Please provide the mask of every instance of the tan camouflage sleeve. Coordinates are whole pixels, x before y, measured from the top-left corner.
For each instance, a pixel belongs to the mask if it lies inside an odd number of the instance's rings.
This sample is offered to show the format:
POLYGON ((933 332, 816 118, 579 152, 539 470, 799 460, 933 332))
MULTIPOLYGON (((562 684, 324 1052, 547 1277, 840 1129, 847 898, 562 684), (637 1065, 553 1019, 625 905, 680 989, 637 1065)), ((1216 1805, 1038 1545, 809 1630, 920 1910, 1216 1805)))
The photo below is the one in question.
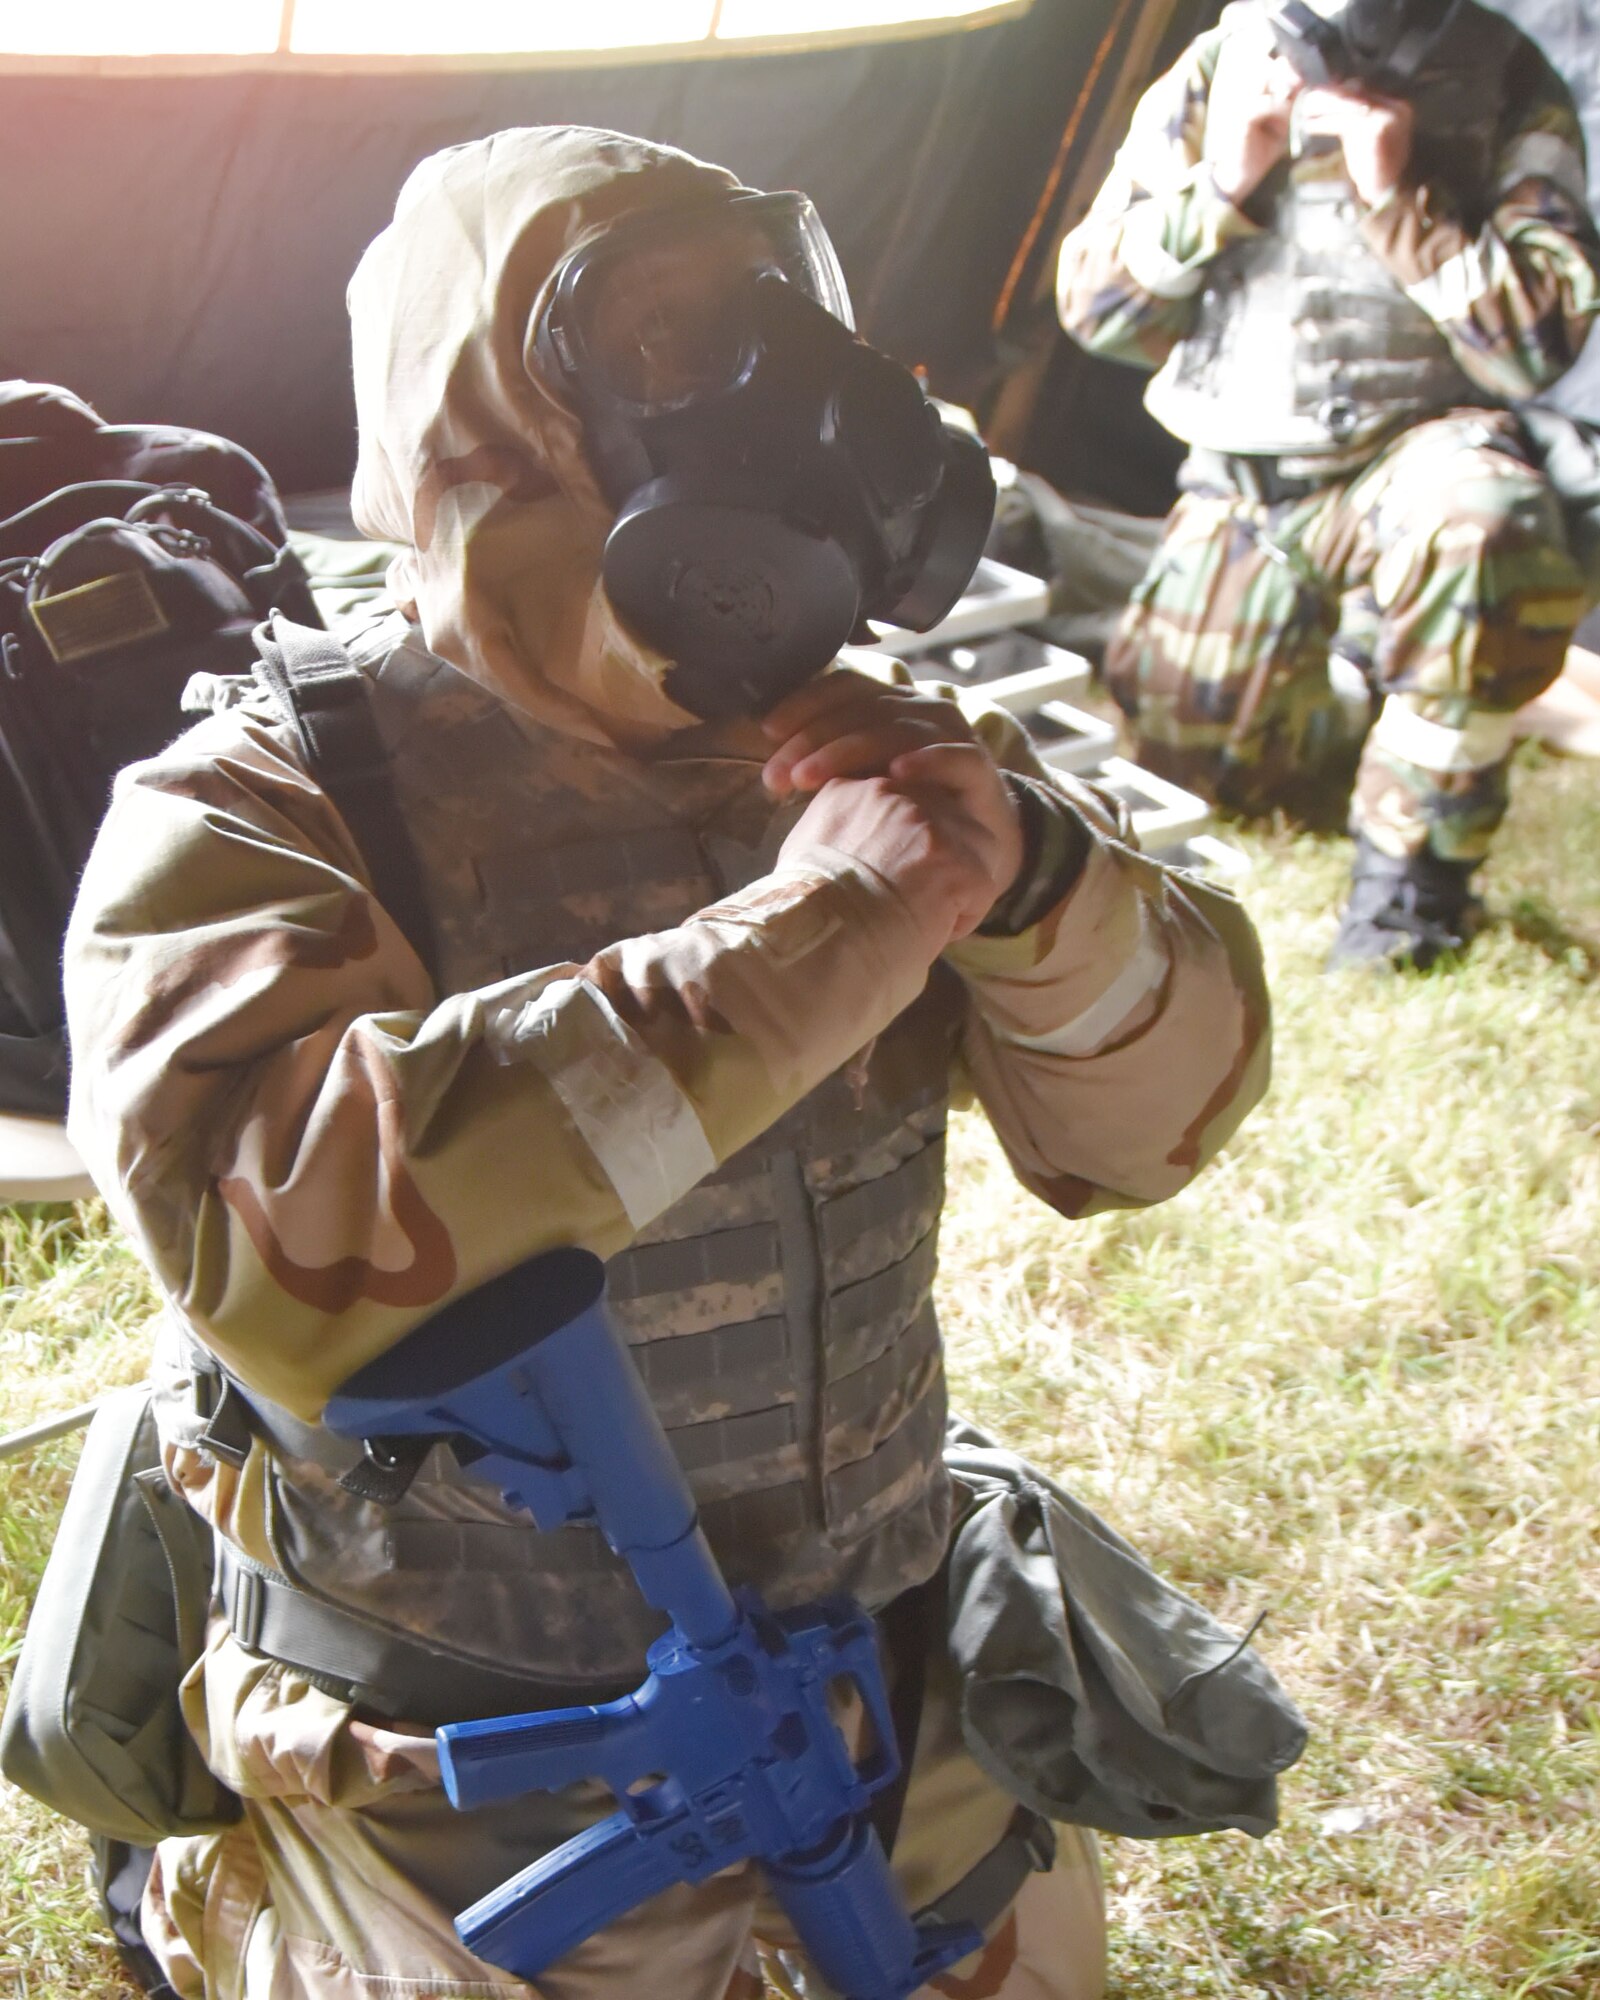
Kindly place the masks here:
POLYGON ((1548 88, 1538 91, 1502 142, 1495 167, 1494 206, 1487 222, 1474 233, 1460 218, 1446 193, 1431 185, 1405 187, 1362 220, 1368 240, 1412 298, 1441 327, 1463 372, 1496 398, 1512 401, 1534 394, 1554 382, 1577 359, 1600 303, 1600 241, 1587 205, 1585 150, 1581 130, 1571 105, 1548 88))
POLYGON ((93 1174, 178 1309, 245 1384, 310 1419, 334 1387, 446 1298, 547 1247, 574 1242, 608 1255, 861 1047, 917 995, 928 970, 913 922, 889 889, 839 856, 837 872, 782 870, 672 930, 621 942, 584 967, 561 965, 443 1000, 363 880, 361 862, 337 813, 266 723, 237 710, 206 722, 159 759, 124 773, 88 867, 67 941, 65 975, 75 1074, 69 1128, 93 1174))
POLYGON ((1067 809, 1082 817, 1093 837, 1081 874, 1058 906, 1016 938, 970 936, 945 955, 967 982, 974 1003, 963 1051, 968 1074, 1020 1179, 1059 1212, 1071 1216, 1159 1201, 1181 1189, 1226 1141, 1266 1089, 1269 1076, 1270 1011, 1258 939, 1237 899, 1135 851, 1124 807, 1086 783, 1042 771, 1016 722, 991 710, 971 717, 999 762, 1047 778, 1067 809))
POLYGON ((1173 68, 1153 84, 1136 107, 1128 136, 1088 214, 1063 240, 1057 271, 1057 309, 1062 328, 1091 352, 1154 369, 1189 329, 1206 266, 1229 242, 1258 233, 1258 226, 1217 191, 1202 157, 1207 102, 1221 35, 1215 31, 1196 40, 1173 68))

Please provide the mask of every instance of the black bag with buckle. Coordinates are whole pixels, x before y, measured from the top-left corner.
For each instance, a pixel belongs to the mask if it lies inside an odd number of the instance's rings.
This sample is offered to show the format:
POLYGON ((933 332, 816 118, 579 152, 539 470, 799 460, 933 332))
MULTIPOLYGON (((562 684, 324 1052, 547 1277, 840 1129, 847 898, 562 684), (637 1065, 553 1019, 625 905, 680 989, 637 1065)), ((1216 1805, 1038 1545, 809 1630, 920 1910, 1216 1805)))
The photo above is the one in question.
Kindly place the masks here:
POLYGON ((163 748, 189 724, 180 697, 194 672, 246 673, 255 657, 252 629, 275 607, 302 624, 321 625, 271 480, 256 458, 222 438, 175 428, 108 425, 72 393, 49 385, 0 381, 0 856, 0 1111, 62 1117, 68 1084, 60 980, 61 942, 78 879, 120 768, 163 748))

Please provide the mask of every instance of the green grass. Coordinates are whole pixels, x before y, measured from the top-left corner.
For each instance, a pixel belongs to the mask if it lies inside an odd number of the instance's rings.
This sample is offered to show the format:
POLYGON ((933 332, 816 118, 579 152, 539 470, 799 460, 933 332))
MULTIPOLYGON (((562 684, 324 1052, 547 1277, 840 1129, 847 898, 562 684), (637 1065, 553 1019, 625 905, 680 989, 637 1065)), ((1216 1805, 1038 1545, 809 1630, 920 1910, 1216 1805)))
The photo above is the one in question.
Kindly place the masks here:
POLYGON ((1116 1992, 1125 2000, 1227 1995, 1242 2000, 1465 2000, 1600 1995, 1600 1583, 1594 1504, 1600 1473, 1600 771, 1529 757, 1487 893, 1497 921, 1457 969, 1420 978, 1318 975, 1348 861, 1342 844, 1268 833, 1244 837, 1257 866, 1248 898, 1267 944, 1278 1021, 1275 1088, 1221 1162, 1173 1204, 1065 1230, 1015 1189, 979 1121, 962 1122, 948 1239, 946 1316, 960 1401, 1063 1477, 1209 1606, 1240 1626, 1268 1608, 1263 1646, 1313 1721, 1313 1747, 1285 1784, 1283 1829, 1264 1844, 1231 1836, 1155 1847, 1109 1842, 1116 1992), (1360 1811, 1359 1832, 1322 1830, 1336 1808, 1360 1811))
MULTIPOLYGON (((140 1378, 146 1349, 138 1331, 151 1309, 146 1280, 97 1203, 76 1207, 0 1208, 0 1428, 9 1431, 90 1399, 103 1388, 140 1378)), ((28 2000, 122 2000, 135 1990, 122 1981, 86 1884, 87 1850, 81 1836, 8 1787, 0 1786, 0 1990, 28 2000)), ((80 1448, 78 1437, 48 1442, 27 1457, 0 1462, 0 1683, 9 1683, 9 1672, 80 1448)))
MULTIPOLYGON (((1256 865, 1246 893, 1268 946, 1277 1011, 1276 1086, 1224 1159, 1172 1204, 1068 1227, 1016 1189, 977 1118, 959 1120, 942 1292, 959 1405, 1040 1459, 1220 1615, 1241 1627, 1267 1608, 1262 1644, 1313 1722, 1313 1747, 1284 1784, 1284 1826, 1264 1844, 1233 1836, 1152 1846, 1108 1841, 1114 1993, 1122 2000, 1591 2000, 1600 1995, 1600 890, 1600 770, 1524 754, 1513 817, 1485 887, 1495 922, 1458 969, 1418 978, 1319 975, 1347 865, 1344 845, 1271 831, 1239 835, 1256 865)), ((93 1206, 0 1214, 0 1350, 7 1428, 139 1372, 140 1279, 93 1206)), ((31 2000, 73 2000, 120 1991, 83 1892, 78 1842, 15 1794, 0 1794, 0 1984, 31 2000)), ((0 1470, 0 1661, 10 1657, 76 1449, 67 1442, 0 1470)))

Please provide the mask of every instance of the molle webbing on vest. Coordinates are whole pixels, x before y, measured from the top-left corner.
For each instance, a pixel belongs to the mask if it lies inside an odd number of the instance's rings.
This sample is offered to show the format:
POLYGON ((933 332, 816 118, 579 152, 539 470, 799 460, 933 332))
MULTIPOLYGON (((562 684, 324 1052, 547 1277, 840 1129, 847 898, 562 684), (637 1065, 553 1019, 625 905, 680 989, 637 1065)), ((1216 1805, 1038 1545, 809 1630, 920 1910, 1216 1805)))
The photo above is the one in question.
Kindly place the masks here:
MULTIPOLYGON (((965 1003, 959 980, 939 965, 920 998, 879 1037, 868 1059, 829 1079, 656 1219, 607 1268, 611 1300, 697 1496, 708 1535, 732 1582, 757 1581, 778 1605, 843 1588, 878 1606, 933 1572, 944 1550, 951 1501, 941 1455, 947 1401, 932 1299, 948 1074, 965 1003)), ((754 763, 725 759, 646 766, 597 747, 545 736, 411 643, 391 652, 375 675, 375 705, 435 919, 444 991, 466 992, 552 964, 580 965, 616 940, 675 925, 769 871, 799 807, 773 807, 754 763)), ((323 1454, 274 1453, 271 1534, 280 1569, 302 1587, 416 1639, 438 1638, 511 1672, 559 1680, 579 1661, 599 1680, 626 1677, 661 1624, 597 1533, 571 1529, 547 1537, 459 1472, 447 1450, 431 1452, 402 1498, 386 1509, 345 1490, 323 1454)))
POLYGON ((1218 451, 1300 457, 1352 453, 1408 419, 1485 399, 1460 367, 1443 332, 1403 288, 1369 244, 1360 226, 1362 210, 1335 151, 1312 149, 1290 161, 1266 231, 1228 245, 1209 268, 1191 329, 1149 386, 1147 404, 1164 426, 1192 444, 1218 451))

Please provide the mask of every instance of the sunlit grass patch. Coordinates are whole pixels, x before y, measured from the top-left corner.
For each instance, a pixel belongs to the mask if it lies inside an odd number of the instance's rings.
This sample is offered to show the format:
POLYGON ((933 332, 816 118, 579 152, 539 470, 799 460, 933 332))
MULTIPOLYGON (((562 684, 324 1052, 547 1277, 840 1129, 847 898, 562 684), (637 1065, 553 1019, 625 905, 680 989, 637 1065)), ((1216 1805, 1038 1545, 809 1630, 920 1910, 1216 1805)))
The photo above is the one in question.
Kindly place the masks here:
MULTIPOLYGON (((146 1277, 97 1203, 77 1205, 0 1209, 0 1429, 7 1433, 90 1400, 106 1388, 140 1378, 147 1359, 142 1328, 151 1308, 146 1277)), ((84 1836, 8 1787, 0 1786, 0 1988, 22 2000, 114 2000, 133 1991, 120 1978, 87 1884, 84 1836)), ((82 1440, 73 1435, 41 1445, 25 1457, 0 1461, 0 1688, 6 1685, 82 1440)))
POLYGON ((1267 1608, 1263 1645, 1313 1721, 1312 1749, 1284 1784, 1285 1825, 1263 1845, 1233 1838, 1147 1847, 1109 1841, 1117 1993, 1125 2000, 1274 1999, 1480 2000, 1600 1994, 1600 1261, 1600 771, 1528 757, 1503 851, 1485 875, 1492 926, 1457 967, 1420 977, 1320 974, 1349 860, 1344 844, 1270 832, 1236 834, 1256 862, 1247 897, 1269 950, 1277 1023, 1275 1087, 1223 1160, 1174 1203, 1065 1228, 1015 1188, 982 1122, 959 1120, 944 1282, 959 1404, 1032 1452, 1219 1614, 1241 1626, 1267 1608))

